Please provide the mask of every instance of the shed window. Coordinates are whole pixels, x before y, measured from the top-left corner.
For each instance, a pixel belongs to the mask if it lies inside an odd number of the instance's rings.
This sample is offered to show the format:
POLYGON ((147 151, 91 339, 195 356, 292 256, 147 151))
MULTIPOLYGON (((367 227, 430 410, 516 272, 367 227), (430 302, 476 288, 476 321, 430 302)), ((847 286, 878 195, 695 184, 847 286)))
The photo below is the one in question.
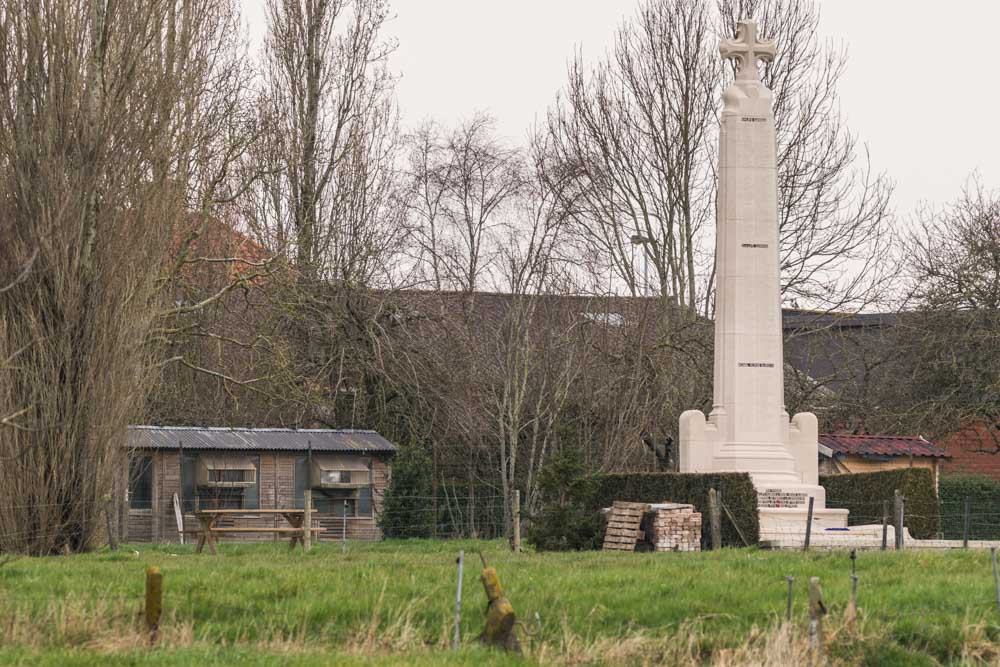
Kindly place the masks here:
POLYGON ((185 451, 181 463, 181 476, 182 502, 185 512, 197 509, 260 509, 259 488, 259 456, 251 456, 185 451))
POLYGON ((370 460, 354 456, 346 456, 314 455, 312 461, 311 479, 313 488, 332 489, 358 489, 370 485, 370 460))
POLYGON ((152 505, 153 473, 153 461, 151 456, 138 456, 132 458, 129 463, 129 507, 135 509, 150 509, 152 505))

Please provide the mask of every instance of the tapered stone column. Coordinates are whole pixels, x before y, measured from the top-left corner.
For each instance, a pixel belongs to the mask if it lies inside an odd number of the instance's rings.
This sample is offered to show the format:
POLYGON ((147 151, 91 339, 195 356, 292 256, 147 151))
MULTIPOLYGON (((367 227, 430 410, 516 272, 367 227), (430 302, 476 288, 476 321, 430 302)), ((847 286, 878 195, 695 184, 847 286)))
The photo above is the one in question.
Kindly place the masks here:
POLYGON ((805 511, 810 495, 815 499, 815 527, 846 527, 846 510, 824 510, 825 492, 818 484, 818 423, 813 413, 800 413, 790 420, 784 405, 782 324, 781 320, 775 128, 771 93, 758 78, 757 60, 771 61, 775 54, 774 44, 758 40, 755 22, 740 21, 738 39, 724 41, 719 49, 723 58, 738 60, 739 70, 732 85, 723 94, 724 106, 721 119, 716 254, 716 310, 713 408, 707 420, 699 410, 685 411, 680 418, 680 468, 682 472, 749 472, 758 491, 762 534, 778 527, 789 530, 798 521, 804 531, 805 511))

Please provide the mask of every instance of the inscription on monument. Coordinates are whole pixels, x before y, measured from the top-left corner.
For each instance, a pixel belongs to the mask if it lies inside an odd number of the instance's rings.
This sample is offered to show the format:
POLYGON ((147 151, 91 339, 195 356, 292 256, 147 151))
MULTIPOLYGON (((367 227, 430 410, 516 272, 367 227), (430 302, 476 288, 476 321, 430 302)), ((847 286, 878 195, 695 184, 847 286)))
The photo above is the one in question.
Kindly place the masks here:
POLYGON ((768 244, 764 243, 742 243, 741 246, 745 248, 768 248, 768 244))
POLYGON ((767 117, 753 116, 742 116, 741 119, 744 122, 758 123, 759 122, 765 122, 768 120, 767 117))
POLYGON ((738 365, 739 367, 762 368, 774 368, 776 364, 767 362, 739 362, 738 365))

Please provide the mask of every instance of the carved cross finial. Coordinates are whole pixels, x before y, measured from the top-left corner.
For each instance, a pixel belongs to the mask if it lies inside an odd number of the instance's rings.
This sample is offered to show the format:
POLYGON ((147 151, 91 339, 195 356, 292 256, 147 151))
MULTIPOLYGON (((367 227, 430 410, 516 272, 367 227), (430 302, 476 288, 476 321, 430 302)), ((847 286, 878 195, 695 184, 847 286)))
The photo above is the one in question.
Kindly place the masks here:
POLYGON ((775 44, 771 41, 757 41, 757 24, 751 20, 743 20, 738 23, 737 39, 724 39, 720 46, 720 54, 725 59, 739 59, 739 70, 736 76, 737 80, 758 80, 758 76, 756 64, 758 59, 767 62, 773 61, 775 54, 775 44))

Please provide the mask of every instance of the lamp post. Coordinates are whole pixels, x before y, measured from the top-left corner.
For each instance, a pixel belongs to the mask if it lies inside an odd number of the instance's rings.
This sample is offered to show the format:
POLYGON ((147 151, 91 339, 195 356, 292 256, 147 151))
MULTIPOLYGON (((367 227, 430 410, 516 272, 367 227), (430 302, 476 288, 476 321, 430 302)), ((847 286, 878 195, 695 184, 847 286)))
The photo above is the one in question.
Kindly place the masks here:
POLYGON ((638 233, 631 236, 631 243, 634 245, 642 246, 642 250, 644 263, 643 272, 643 296, 648 296, 649 292, 648 273, 648 253, 645 246, 648 244, 653 244, 656 242, 651 238, 638 233))

